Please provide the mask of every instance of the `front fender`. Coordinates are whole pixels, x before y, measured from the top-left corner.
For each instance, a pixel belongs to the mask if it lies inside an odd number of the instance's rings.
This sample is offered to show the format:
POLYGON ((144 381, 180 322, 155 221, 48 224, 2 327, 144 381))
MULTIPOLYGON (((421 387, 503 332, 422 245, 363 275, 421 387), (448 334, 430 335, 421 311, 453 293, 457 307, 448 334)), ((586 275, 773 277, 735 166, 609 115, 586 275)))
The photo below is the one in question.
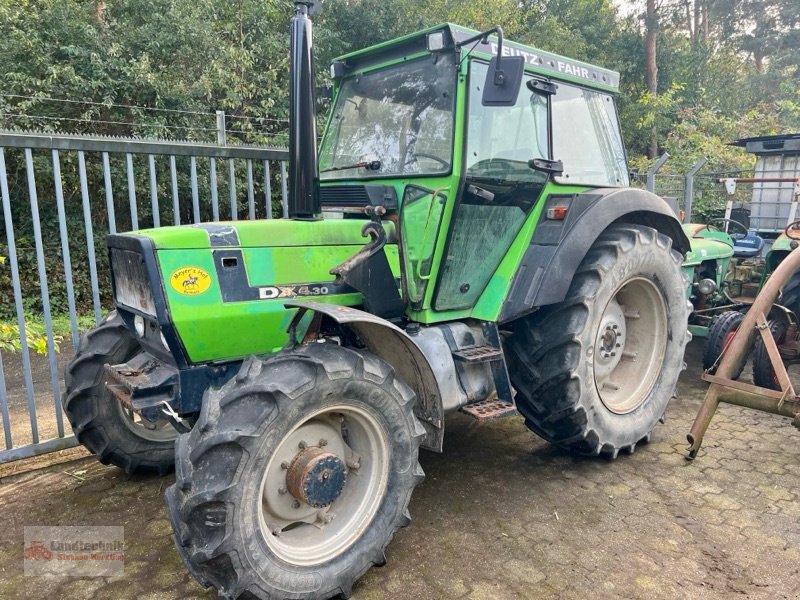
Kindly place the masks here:
POLYGON ((442 398, 433 370, 423 352, 404 331, 388 321, 364 311, 344 306, 315 302, 292 302, 284 304, 288 308, 295 308, 299 309, 292 323, 297 324, 307 310, 329 318, 341 326, 354 332, 370 351, 392 366, 399 377, 416 392, 417 400, 415 414, 421 421, 426 431, 426 436, 421 445, 425 449, 442 452, 444 425, 442 398))

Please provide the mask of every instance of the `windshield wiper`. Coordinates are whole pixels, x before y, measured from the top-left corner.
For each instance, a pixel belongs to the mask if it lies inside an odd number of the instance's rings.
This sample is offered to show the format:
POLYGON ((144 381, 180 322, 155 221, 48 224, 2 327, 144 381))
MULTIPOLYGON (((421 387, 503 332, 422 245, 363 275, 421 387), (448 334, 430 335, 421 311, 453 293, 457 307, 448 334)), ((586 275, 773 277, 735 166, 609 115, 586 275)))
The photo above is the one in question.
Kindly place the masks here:
POLYGON ((321 172, 327 172, 360 168, 363 168, 367 170, 376 171, 380 169, 383 163, 379 160, 373 160, 371 161, 364 161, 357 163, 349 165, 333 167, 322 170, 321 172))

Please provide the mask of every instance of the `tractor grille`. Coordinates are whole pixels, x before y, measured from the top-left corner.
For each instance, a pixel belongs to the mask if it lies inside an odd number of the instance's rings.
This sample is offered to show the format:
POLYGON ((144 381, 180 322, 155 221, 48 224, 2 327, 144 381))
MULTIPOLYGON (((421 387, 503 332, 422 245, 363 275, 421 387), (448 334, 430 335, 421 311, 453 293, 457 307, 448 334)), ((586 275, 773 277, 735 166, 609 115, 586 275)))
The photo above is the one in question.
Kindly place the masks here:
POLYGON ((337 185, 322 187, 320 191, 320 198, 322 206, 326 207, 347 208, 363 208, 369 206, 383 206, 389 210, 396 210, 398 206, 396 191, 393 186, 378 184, 365 184, 363 185, 337 185))
POLYGON ((364 207, 370 204, 370 199, 365 185, 334 185, 320 188, 320 201, 323 206, 342 207, 364 207))
POLYGON ((115 248, 111 248, 110 254, 115 296, 115 303, 125 306, 151 316, 156 316, 156 310, 146 271, 146 267, 142 255, 136 252, 115 248))

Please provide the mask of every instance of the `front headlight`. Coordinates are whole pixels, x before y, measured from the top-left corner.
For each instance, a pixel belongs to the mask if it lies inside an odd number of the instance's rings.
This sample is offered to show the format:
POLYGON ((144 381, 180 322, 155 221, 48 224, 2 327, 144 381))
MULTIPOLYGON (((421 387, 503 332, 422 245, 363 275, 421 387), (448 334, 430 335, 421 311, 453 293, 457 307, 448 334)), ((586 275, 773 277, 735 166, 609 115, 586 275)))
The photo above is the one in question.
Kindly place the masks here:
POLYGON ((140 315, 134 315, 134 326, 136 334, 140 338, 144 337, 145 331, 145 323, 144 318, 140 315))

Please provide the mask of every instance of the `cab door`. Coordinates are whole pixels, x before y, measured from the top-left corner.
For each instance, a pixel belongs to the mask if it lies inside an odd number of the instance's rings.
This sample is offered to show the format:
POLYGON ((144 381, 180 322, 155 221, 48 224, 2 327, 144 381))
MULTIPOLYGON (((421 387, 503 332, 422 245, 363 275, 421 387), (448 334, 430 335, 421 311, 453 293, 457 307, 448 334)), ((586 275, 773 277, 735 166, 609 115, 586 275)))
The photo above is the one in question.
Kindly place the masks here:
POLYGON ((534 158, 550 159, 549 125, 549 87, 532 85, 533 77, 526 75, 515 105, 511 107, 483 106, 481 99, 488 65, 473 59, 470 68, 463 183, 452 220, 433 305, 439 311, 471 308, 482 293, 540 197, 548 178, 547 174, 531 169, 527 164, 534 158))

